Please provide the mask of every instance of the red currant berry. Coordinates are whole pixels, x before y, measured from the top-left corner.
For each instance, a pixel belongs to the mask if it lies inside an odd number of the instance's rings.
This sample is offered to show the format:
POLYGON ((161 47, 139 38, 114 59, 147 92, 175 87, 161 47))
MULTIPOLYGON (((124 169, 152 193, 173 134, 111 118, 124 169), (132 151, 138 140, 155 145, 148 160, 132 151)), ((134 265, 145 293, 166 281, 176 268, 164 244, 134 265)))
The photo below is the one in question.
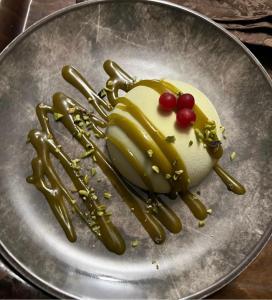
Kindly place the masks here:
POLYGON ((184 109, 179 110, 176 115, 176 121, 178 125, 182 128, 186 128, 194 123, 196 119, 196 116, 193 110, 186 108, 182 108, 184 109))
POLYGON ((194 97, 190 94, 186 93, 187 94, 183 94, 178 97, 177 104, 177 109, 179 110, 185 108, 192 109, 195 103, 194 97))
POLYGON ((159 99, 160 108, 164 111, 166 111, 168 112, 172 110, 176 107, 177 101, 176 96, 174 94, 167 92, 166 92, 162 94, 159 99))

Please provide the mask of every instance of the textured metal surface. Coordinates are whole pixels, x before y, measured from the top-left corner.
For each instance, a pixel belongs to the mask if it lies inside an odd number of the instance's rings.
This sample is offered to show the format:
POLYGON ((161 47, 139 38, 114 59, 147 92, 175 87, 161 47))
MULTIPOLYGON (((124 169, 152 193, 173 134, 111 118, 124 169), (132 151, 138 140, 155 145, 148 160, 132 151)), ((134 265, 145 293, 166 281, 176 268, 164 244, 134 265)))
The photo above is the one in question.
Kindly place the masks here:
MULTIPOLYGON (((184 9, 157 3, 137 1, 91 3, 73 8, 29 31, 3 54, 0 61, 0 106, 1 149, 0 164, 0 189, 1 193, 0 212, 1 251, 5 257, 33 282, 55 295, 90 298, 180 298, 194 295, 203 296, 225 284, 242 270, 258 252, 264 244, 271 232, 271 187, 272 171, 269 162, 272 146, 270 134, 272 110, 271 106, 272 88, 268 78, 244 48, 208 20, 184 9), (50 104, 52 94, 60 90, 72 96, 82 99, 77 92, 61 79, 60 70, 64 64, 72 64, 82 71, 97 90, 103 86, 106 77, 102 70, 102 62, 108 58, 115 60, 131 73, 143 78, 164 77, 183 80, 191 83, 208 95, 215 105, 227 130, 228 139, 224 143, 226 154, 222 161, 229 171, 244 183, 248 191, 245 196, 239 197, 228 192, 215 174, 211 174, 199 188, 204 202, 215 211, 204 228, 198 229, 196 221, 181 202, 175 201, 170 203, 183 219, 184 229, 180 235, 169 235, 164 245, 155 246, 106 180, 95 187, 100 190, 111 189, 114 197, 110 205, 113 215, 113 220, 125 236, 128 247, 126 254, 120 257, 107 252, 79 220, 75 217, 78 239, 77 244, 70 244, 65 238, 42 195, 25 182, 25 177, 31 173, 30 162, 35 152, 25 143, 27 131, 38 126, 35 114, 35 106, 40 100, 50 104), (141 241, 141 246, 135 249, 130 248, 129 242, 136 237, 141 241), (230 164, 228 155, 232 150, 238 153, 238 159, 230 164), (159 271, 153 263, 153 259, 159 263, 159 271)), ((57 126, 60 137, 73 154, 81 149, 75 149, 71 138, 63 128, 57 126)))

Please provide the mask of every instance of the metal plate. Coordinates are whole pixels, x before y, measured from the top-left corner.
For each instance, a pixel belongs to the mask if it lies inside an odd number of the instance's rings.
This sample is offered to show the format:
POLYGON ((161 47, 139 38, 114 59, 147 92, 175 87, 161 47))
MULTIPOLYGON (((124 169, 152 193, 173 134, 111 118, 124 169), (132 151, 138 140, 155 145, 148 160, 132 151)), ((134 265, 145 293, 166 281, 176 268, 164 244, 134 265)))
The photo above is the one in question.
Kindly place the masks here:
MULTIPOLYGON (((259 252, 269 238, 272 229, 271 216, 272 172, 270 160, 272 150, 271 127, 272 108, 271 103, 272 93, 271 82, 264 70, 248 50, 224 30, 208 19, 182 7, 157 1, 94 1, 66 9, 33 26, 6 49, 0 59, 0 123, 1 133, 0 166, 1 191, 0 214, 1 252, 13 266, 34 283, 51 294, 62 297, 87 298, 165 298, 202 297, 218 289, 239 274, 259 252), (98 189, 111 189, 114 196, 111 206, 114 222, 125 236, 128 246, 127 252, 121 257, 105 250, 83 224, 75 217, 78 239, 76 244, 69 243, 54 218, 43 196, 24 180, 31 172, 30 162, 34 154, 33 149, 24 143, 29 130, 38 126, 35 111, 36 104, 41 101, 50 103, 52 94, 58 90, 84 101, 79 94, 61 78, 60 70, 64 64, 72 64, 80 70, 97 90, 104 86, 106 76, 102 69, 102 63, 109 57, 122 65, 129 72, 141 78, 165 78, 179 79, 191 83, 208 95, 215 105, 227 130, 228 139, 224 142, 225 156, 221 163, 245 184, 247 191, 246 196, 236 196, 228 192, 215 174, 211 174, 198 188, 204 201, 215 212, 208 219, 205 228, 198 229, 196 221, 181 201, 174 201, 170 203, 183 219, 184 231, 177 235, 169 234, 165 243, 159 246, 154 245, 106 180, 98 189), (128 245, 134 237, 141 241, 141 247, 133 249, 128 245), (232 151, 238 152, 238 159, 231 163, 228 157, 232 151), (159 271, 152 263, 153 259, 159 262, 159 271)), ((59 125, 57 129, 73 154, 76 151, 70 135, 59 125)))

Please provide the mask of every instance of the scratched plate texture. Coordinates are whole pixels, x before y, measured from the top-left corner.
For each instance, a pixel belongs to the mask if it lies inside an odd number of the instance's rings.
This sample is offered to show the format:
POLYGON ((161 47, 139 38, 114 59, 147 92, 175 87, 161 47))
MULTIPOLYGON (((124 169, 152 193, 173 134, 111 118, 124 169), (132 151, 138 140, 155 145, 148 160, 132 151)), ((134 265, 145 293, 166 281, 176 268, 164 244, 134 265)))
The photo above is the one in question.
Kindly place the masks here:
MULTIPOLYGON (((55 296, 79 298, 167 298, 172 299, 204 296, 221 287, 237 275, 259 252, 271 233, 272 189, 271 149, 272 108, 271 104, 272 92, 271 83, 260 65, 245 48, 212 22, 188 10, 164 3, 145 1, 105 1, 86 3, 68 9, 31 28, 5 51, 0 57, 0 126, 1 130, 0 167, 0 220, 1 252, 15 268, 34 283, 55 296), (34 108, 41 101, 50 104, 52 95, 57 91, 62 91, 86 104, 81 95, 61 78, 61 67, 70 63, 80 70, 97 91, 103 87, 107 77, 102 68, 103 62, 109 58, 114 60, 130 73, 140 78, 165 78, 179 79, 192 84, 204 92, 213 102, 226 129, 228 139, 224 141, 225 154, 221 163, 247 187, 247 195, 237 196, 229 192, 213 172, 198 188, 205 204, 214 211, 203 228, 199 229, 197 222, 182 202, 178 200, 167 202, 182 218, 184 229, 179 235, 168 234, 166 242, 162 245, 154 244, 102 173, 95 175, 103 181, 92 180, 92 184, 100 195, 106 190, 112 192, 114 198, 106 203, 113 214, 113 221, 123 234, 127 244, 127 251, 122 257, 108 252, 79 219, 72 214, 79 240, 73 244, 67 241, 62 230, 53 216, 45 199, 32 185, 26 183, 25 178, 32 173, 30 163, 35 154, 31 146, 26 144, 26 136, 30 129, 39 127, 34 108), (140 247, 132 248, 129 243, 136 238, 140 241, 140 247), (232 151, 237 152, 237 159, 230 163, 229 156, 232 151)), ((57 124, 54 129, 69 154, 74 158, 82 151, 66 130, 57 124)), ((62 179, 70 185, 63 171, 59 169, 62 179)))

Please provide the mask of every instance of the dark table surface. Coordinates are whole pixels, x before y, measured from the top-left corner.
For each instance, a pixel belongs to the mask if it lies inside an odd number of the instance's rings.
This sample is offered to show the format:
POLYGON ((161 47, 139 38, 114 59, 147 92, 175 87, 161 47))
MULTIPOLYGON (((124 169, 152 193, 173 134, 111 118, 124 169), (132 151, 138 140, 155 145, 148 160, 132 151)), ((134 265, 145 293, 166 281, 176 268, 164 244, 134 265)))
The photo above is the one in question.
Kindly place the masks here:
MULTIPOLYGON (((224 288, 210 296, 211 299, 264 299, 272 299, 272 241, 270 241, 257 258, 244 272, 224 288)), ((18 298, 45 299, 50 297, 35 287, 30 283, 26 281, 0 257, 0 298, 18 298)), ((28 27, 36 21, 59 9, 63 8, 76 2, 76 0, 33 0, 31 6, 28 21, 26 25, 28 27)), ((247 45, 249 48, 261 62, 272 78, 272 48, 253 45, 247 45)), ((184 0, 174 0, 175 3, 186 4, 184 0)), ((195 0, 196 4, 200 0, 195 0)))

